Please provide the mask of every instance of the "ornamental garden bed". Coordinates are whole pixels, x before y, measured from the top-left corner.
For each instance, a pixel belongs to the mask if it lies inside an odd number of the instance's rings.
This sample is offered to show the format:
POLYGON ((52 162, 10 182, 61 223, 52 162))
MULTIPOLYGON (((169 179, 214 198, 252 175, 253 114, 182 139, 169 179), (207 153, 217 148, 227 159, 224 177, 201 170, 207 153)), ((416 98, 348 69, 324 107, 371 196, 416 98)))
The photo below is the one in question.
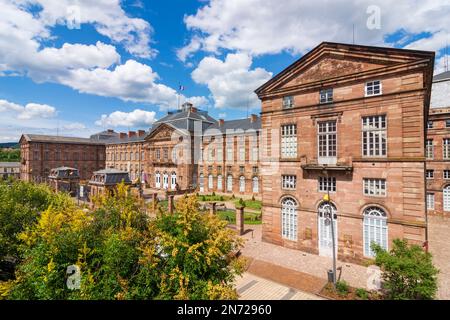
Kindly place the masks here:
POLYGON ((375 291, 368 291, 362 288, 354 288, 350 286, 344 281, 338 281, 336 285, 336 290, 331 283, 327 283, 322 289, 319 294, 319 295, 329 299, 336 300, 382 300, 381 294, 375 291))

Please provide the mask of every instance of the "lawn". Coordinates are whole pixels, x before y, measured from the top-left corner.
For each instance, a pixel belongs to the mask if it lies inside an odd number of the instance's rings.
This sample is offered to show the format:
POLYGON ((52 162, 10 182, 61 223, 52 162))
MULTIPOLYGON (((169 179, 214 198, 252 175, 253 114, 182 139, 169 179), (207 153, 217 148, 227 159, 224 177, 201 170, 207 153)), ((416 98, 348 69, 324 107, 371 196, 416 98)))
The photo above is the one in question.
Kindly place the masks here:
MULTIPOLYGON (((251 224, 255 225, 257 224, 261 224, 261 215, 259 214, 254 213, 244 212, 244 223, 247 224, 251 224)), ((218 216, 223 220, 225 220, 232 224, 236 224, 235 216, 236 214, 234 210, 228 210, 224 211, 217 211, 218 216)))
MULTIPOLYGON (((260 211, 262 207, 262 202, 257 200, 245 200, 244 203, 246 208, 255 210, 260 211)), ((240 201, 239 199, 235 201, 235 205, 238 206, 239 206, 239 201, 240 201)))
POLYGON ((211 194, 209 195, 197 195, 198 202, 199 201, 228 201, 232 198, 230 196, 216 195, 211 194))

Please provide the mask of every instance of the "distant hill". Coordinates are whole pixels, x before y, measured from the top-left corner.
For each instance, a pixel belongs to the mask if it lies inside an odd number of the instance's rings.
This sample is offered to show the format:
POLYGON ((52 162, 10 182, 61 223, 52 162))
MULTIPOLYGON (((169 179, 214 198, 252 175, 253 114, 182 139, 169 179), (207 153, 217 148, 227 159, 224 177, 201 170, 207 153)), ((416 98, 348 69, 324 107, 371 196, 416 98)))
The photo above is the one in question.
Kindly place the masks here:
POLYGON ((6 143, 0 143, 0 148, 19 148, 19 144, 16 142, 10 142, 6 143))

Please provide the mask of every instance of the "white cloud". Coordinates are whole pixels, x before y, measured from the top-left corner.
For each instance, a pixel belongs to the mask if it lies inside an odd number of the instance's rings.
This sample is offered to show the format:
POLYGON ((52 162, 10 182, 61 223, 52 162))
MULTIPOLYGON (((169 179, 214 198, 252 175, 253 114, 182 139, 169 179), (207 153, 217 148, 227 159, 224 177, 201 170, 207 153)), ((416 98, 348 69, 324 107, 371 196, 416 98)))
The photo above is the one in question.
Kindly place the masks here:
POLYGON ((116 111, 109 115, 103 114, 100 119, 95 122, 96 125, 104 127, 139 127, 150 126, 156 121, 155 116, 155 112, 151 111, 146 111, 139 109, 135 109, 134 111, 127 113, 128 112, 116 111))
POLYGON ((185 62, 190 56, 201 48, 201 41, 198 37, 194 37, 194 38, 190 40, 189 44, 177 50, 177 56, 181 61, 185 62))
POLYGON ((10 113, 15 118, 23 120, 45 118, 50 118, 56 116, 56 110, 54 107, 44 104, 29 103, 24 106, 4 100, 0 100, 0 112, 4 113, 3 117, 10 113))
POLYGON ((277 0, 212 0, 194 14, 185 16, 185 25, 193 32, 192 39, 196 41, 195 48, 190 41, 187 46, 179 51, 179 57, 184 58, 200 49, 210 52, 217 52, 221 49, 234 50, 252 55, 273 54, 285 51, 294 54, 303 54, 323 41, 330 41, 352 43, 353 23, 356 31, 356 43, 371 45, 392 45, 385 36, 402 30, 408 34, 416 35, 426 31, 434 35, 430 39, 416 41, 408 46, 432 51, 445 46, 442 36, 450 34, 450 24, 448 20, 450 13, 450 0, 437 1, 401 0, 380 0, 375 2, 371 0, 321 0, 311 1, 283 0, 282 4, 277 0), (381 14, 380 28, 371 29, 367 27, 368 14, 367 9, 373 5, 379 6, 381 14))
POLYGON ((261 68, 250 69, 252 64, 252 58, 245 54, 239 53, 237 54, 228 54, 224 61, 218 59, 213 57, 206 57, 202 59, 198 66, 192 73, 192 78, 196 83, 207 85, 215 102, 215 107, 220 108, 229 107, 245 109, 247 106, 252 107, 259 106, 259 101, 253 91, 272 77, 273 74, 261 68))
POLYGON ((450 55, 444 55, 437 59, 435 66, 435 70, 434 75, 436 75, 442 73, 446 71, 450 71, 450 55))
MULTIPOLYGON (((60 48, 44 46, 52 39, 51 28, 56 25, 70 25, 70 19, 74 18, 81 28, 88 23, 93 25, 99 33, 107 36, 114 42, 121 43, 133 54, 141 57, 152 56, 152 51, 148 46, 151 27, 145 20, 128 18, 122 9, 118 0, 108 1, 96 1, 90 0, 68 1, 32 0, 12 2, 4 0, 0 0, 2 11, 0 18, 0 75, 19 74, 28 76, 37 82, 53 82, 63 84, 81 92, 102 96, 119 98, 125 101, 143 102, 153 104, 165 109, 176 106, 178 98, 176 90, 158 82, 159 78, 150 66, 131 59, 124 64, 120 64, 120 56, 113 45, 103 43, 99 41, 94 45, 64 43, 60 48), (38 4, 42 6, 42 10, 34 14, 27 9, 29 4, 38 4), (73 18, 73 5, 79 10, 73 18)), ((180 98, 202 102, 207 100, 203 97, 182 97, 180 98)))

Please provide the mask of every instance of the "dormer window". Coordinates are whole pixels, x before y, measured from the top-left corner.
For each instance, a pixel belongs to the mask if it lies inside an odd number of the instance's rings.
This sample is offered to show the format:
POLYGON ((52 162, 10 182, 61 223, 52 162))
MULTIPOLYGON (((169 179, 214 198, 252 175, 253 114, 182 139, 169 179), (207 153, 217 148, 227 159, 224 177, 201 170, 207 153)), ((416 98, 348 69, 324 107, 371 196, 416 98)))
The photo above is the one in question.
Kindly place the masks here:
POLYGON ((367 82, 365 85, 365 95, 366 97, 371 96, 381 95, 382 93, 382 85, 380 80, 376 80, 376 81, 367 82))
POLYGON ((288 109, 293 107, 294 105, 294 97, 292 96, 287 96, 283 97, 283 109, 288 109))
POLYGON ((327 89, 323 90, 320 90, 320 104, 324 104, 333 102, 333 89, 327 89))

